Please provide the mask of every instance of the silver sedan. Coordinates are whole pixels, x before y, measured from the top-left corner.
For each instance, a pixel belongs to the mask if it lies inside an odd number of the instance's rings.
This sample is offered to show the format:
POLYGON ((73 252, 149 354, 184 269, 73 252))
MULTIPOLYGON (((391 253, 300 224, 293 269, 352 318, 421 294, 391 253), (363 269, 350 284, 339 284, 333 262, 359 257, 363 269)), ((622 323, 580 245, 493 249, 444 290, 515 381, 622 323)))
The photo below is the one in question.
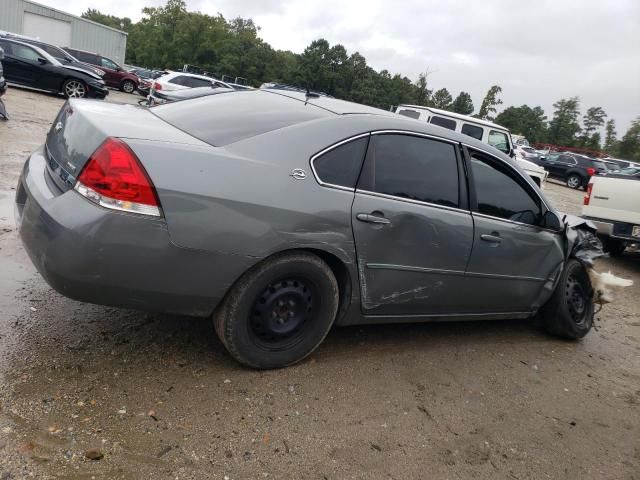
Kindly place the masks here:
POLYGON ((53 288, 66 296, 85 302, 211 318, 218 334, 231 355, 246 366, 275 369, 301 360, 318 346, 332 326, 369 323, 541 317, 546 330, 566 338, 580 338, 590 330, 593 320, 593 293, 580 247, 578 228, 569 228, 528 176, 512 160, 488 145, 448 130, 377 109, 312 94, 258 90, 223 94, 150 108, 74 99, 64 104, 43 145, 28 158, 17 188, 16 204, 22 241, 37 269, 53 288))

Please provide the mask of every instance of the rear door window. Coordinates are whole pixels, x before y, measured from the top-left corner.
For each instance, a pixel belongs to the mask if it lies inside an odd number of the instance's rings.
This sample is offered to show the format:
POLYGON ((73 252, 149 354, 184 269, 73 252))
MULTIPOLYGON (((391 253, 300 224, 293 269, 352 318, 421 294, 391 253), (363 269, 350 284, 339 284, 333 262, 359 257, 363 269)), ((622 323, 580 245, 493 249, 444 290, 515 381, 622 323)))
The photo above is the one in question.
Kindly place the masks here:
POLYGON ((324 183, 330 185, 346 187, 351 189, 355 188, 362 165, 368 142, 368 137, 363 137, 338 146, 315 158, 312 163, 313 168, 319 180, 324 183))
POLYGON ((474 138, 478 140, 482 140, 484 129, 480 127, 473 125, 465 123, 464 123, 461 130, 461 133, 465 134, 474 138))
POLYGON ((516 179, 515 174, 499 161, 476 152, 471 152, 471 163, 477 203, 477 212, 490 216, 532 225, 538 225, 540 221, 542 212, 540 200, 528 192, 522 184, 516 179))
POLYGON ((438 116, 434 116, 432 117, 431 118, 430 123, 439 126, 452 130, 456 130, 456 121, 442 117, 438 116))
POLYGON ((459 185, 457 159, 454 145, 418 136, 395 134, 372 135, 372 138, 358 188, 388 195, 451 207, 459 207, 459 185))

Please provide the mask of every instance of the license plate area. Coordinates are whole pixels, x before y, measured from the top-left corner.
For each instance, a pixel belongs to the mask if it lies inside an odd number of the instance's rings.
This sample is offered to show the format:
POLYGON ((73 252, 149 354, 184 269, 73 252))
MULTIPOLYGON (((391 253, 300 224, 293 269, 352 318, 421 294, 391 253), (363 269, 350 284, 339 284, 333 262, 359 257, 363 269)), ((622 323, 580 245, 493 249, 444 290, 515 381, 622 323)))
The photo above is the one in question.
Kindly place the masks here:
POLYGON ((632 236, 638 238, 640 238, 640 226, 636 225, 632 227, 632 236))

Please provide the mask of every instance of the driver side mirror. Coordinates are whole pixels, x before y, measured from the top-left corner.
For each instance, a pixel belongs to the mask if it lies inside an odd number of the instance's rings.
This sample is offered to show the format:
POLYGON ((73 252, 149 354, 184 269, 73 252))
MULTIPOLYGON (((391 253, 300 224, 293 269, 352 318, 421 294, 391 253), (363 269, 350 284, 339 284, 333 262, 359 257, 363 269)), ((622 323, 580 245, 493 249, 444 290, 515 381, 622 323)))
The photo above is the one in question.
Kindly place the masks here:
POLYGON ((45 59, 41 57, 40 58, 39 56, 37 60, 40 65, 44 65, 48 63, 49 62, 45 59))
POLYGON ((559 232, 564 230, 564 226, 563 223, 557 215, 548 209, 545 213, 542 219, 541 227, 549 229, 555 231, 559 232))

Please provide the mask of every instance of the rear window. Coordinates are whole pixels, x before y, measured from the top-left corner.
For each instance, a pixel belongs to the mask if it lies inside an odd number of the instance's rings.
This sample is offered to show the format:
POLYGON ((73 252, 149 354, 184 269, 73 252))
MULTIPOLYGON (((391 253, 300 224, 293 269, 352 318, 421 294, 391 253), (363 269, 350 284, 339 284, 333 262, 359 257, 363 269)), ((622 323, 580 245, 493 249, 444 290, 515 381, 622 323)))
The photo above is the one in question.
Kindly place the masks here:
POLYGON ((607 170, 607 169, 604 163, 597 161, 594 160, 593 162, 592 160, 592 164, 594 168, 602 170, 607 170))
POLYGON ((181 130, 213 146, 223 146, 278 129, 313 120, 334 115, 328 111, 310 104, 277 94, 257 90, 255 91, 236 91, 172 103, 151 108, 150 111, 163 120, 181 130))

